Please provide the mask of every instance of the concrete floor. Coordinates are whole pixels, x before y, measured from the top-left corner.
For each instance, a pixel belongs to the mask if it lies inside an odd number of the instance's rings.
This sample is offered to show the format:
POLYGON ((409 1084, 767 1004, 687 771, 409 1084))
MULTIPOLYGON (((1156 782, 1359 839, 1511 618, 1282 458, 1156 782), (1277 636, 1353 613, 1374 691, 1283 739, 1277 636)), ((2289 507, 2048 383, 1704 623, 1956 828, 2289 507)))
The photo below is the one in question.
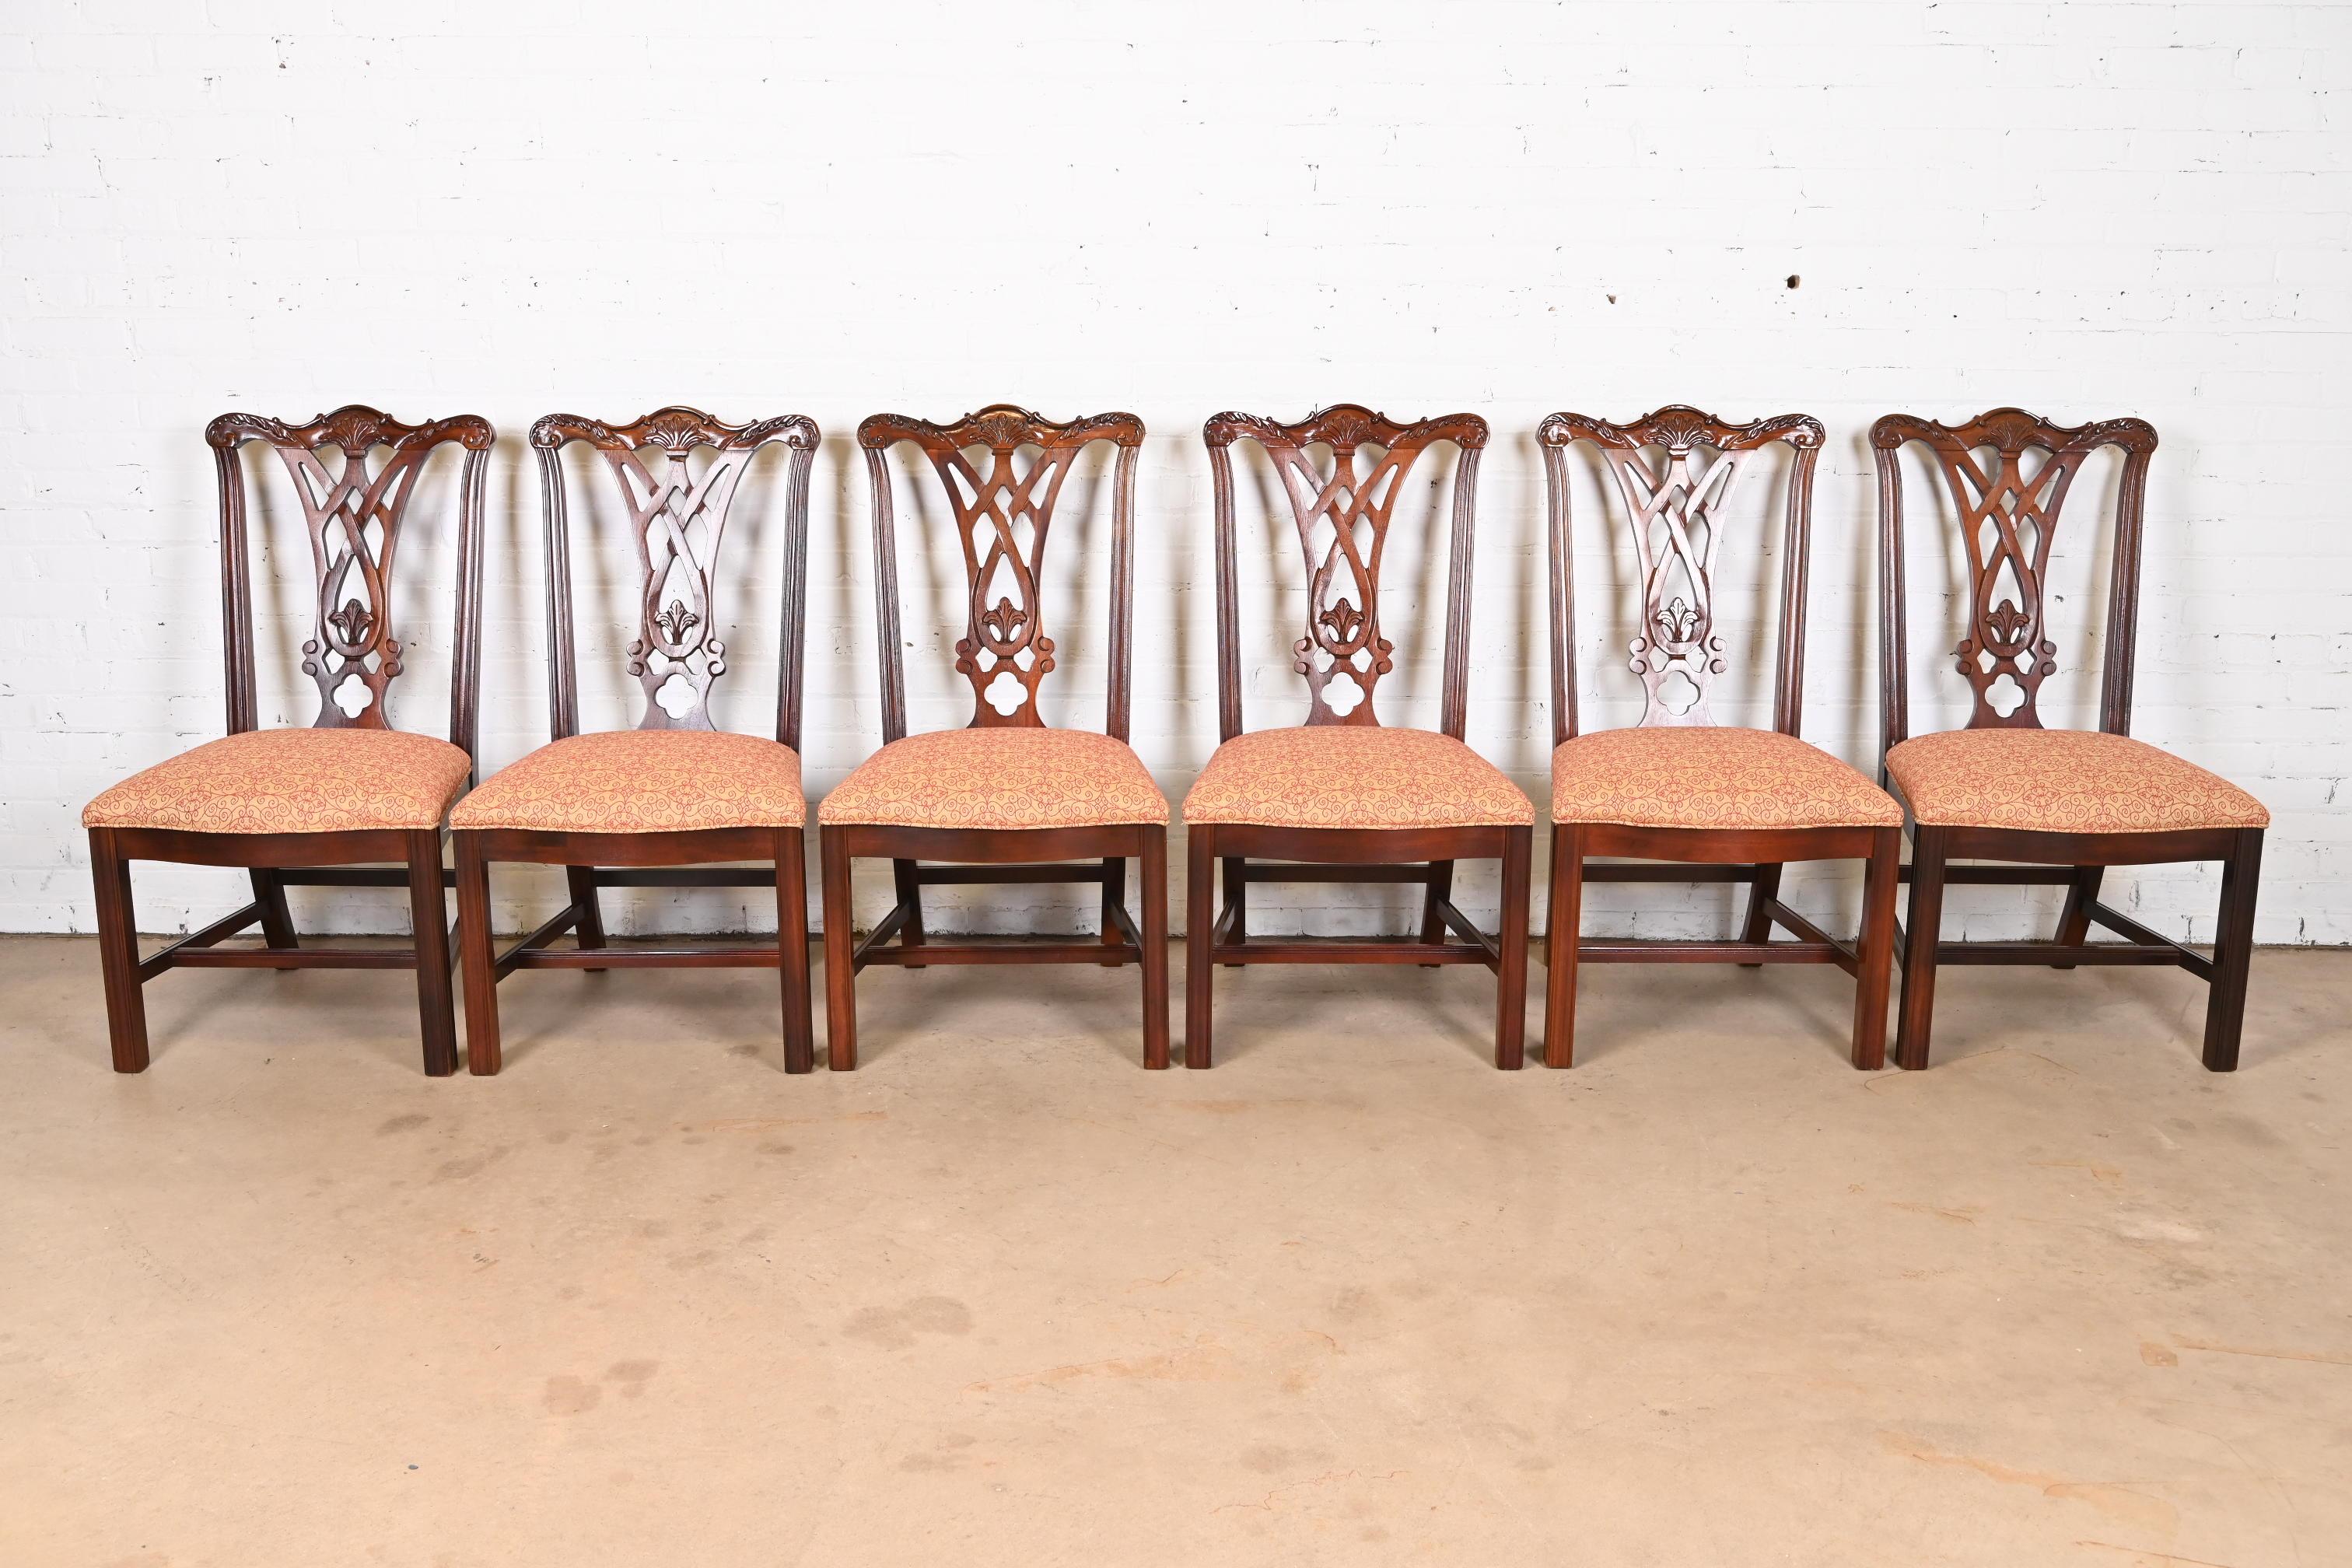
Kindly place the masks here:
POLYGON ((2351 952, 2265 952, 2256 960, 2243 1070, 2209 1077, 2195 1060, 2202 986, 2166 972, 1947 970, 1936 1068, 1860 1076, 1842 1060, 1848 994, 1832 971, 1591 970, 1576 1070, 1492 1071, 1483 973, 1221 971, 1218 1068, 1141 1072, 1132 972, 938 970, 865 976, 861 1071, 782 1075, 768 974, 523 974, 504 987, 509 1067, 497 1080, 421 1077, 406 975, 185 972, 149 987, 156 1065, 137 1079, 109 1072, 95 951, 82 940, 7 939, 0 959, 0 1563, 38 1565, 1205 1563, 2313 1564, 2352 1562, 2351 952))

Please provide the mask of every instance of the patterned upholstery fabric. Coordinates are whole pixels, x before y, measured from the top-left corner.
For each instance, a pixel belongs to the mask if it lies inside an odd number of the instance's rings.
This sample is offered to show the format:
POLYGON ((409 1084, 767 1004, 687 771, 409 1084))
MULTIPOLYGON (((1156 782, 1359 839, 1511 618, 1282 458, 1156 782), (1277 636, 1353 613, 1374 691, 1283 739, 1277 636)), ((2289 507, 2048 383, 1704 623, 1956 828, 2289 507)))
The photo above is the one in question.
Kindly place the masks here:
POLYGON ((1093 731, 1044 728, 992 727, 944 731, 909 736, 885 745, 826 795, 820 807, 820 822, 828 825, 877 825, 958 829, 1011 829, 1160 824, 1169 821, 1168 803, 1132 749, 1124 742, 1093 731))
POLYGON ((1844 826, 1901 826, 1900 805, 1853 767, 1806 742, 1777 731, 1727 727, 1608 730, 1570 738, 1553 753, 1553 822, 1703 829, 1781 829, 1844 826))
POLYGON ((679 832, 733 827, 799 827, 807 820, 799 756, 772 739, 729 732, 635 730, 580 735, 552 742, 497 773, 467 796, 451 815, 452 829, 499 828, 620 834, 679 832))
POLYGON ((2128 832, 2268 826, 2269 813, 2253 796, 2210 772, 2136 739, 2094 731, 1984 729, 1923 735, 1898 743, 1886 753, 1887 771, 1922 824, 2080 833, 2128 832))
POLYGON ((121 782, 96 797, 81 814, 85 827, 134 827, 226 834, 310 833, 436 828, 471 769, 465 751, 431 736, 373 729, 275 729, 244 732, 205 743, 121 782))
POLYGON ((1216 749, 1183 804, 1186 822, 1311 828, 1399 828, 1532 825, 1533 805, 1503 773, 1462 742, 1442 733, 1407 729, 1326 725, 1267 730, 1238 735, 1216 749))

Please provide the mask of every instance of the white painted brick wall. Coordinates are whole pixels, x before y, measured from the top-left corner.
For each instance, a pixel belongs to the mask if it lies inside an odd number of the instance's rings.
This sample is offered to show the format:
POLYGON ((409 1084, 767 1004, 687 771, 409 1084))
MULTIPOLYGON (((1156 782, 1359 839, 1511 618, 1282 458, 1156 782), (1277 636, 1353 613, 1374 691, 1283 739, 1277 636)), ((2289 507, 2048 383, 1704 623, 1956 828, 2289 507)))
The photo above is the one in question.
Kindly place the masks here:
MULTIPOLYGON (((2266 942, 2352 941, 2352 824, 2340 799, 2352 683, 2343 481, 2351 425, 2352 8, 2343 5, 1746 0, 1742 3, 958 6, 491 5, 61 3, 9 11, 0 64, 0 929, 87 931, 92 915, 79 807, 121 774, 219 731, 221 704, 209 416, 236 407, 295 417, 355 400, 402 415, 482 412, 507 434, 494 462, 483 761, 499 766, 544 736, 539 519, 521 434, 551 408, 623 418, 677 399, 735 418, 802 410, 830 433, 814 483, 807 773, 821 792, 877 742, 865 482, 847 439, 860 416, 886 407, 943 418, 991 400, 1143 416, 1135 739, 1173 797, 1214 744, 1208 482, 1199 422, 1226 406, 1290 416, 1345 398, 1409 415, 1475 408, 1497 430, 1483 484, 1472 741, 1541 796, 1548 738, 1536 421, 1558 406, 1622 417, 1677 399, 1739 417, 1804 409, 1831 427, 1820 485, 1808 734, 1866 767, 1875 763, 1868 420, 1895 408, 1952 418, 2011 401, 2069 420, 2133 412, 2157 423, 2137 731, 2245 782, 2275 810, 2258 931, 2266 942)), ((447 659, 446 541, 421 531, 403 563, 406 719, 439 725, 447 659)), ((1058 619, 1057 718, 1099 723, 1103 529, 1098 504, 1055 542, 1088 546, 1079 598, 1058 619)), ((758 571, 724 717, 756 730, 773 691, 773 533, 754 512, 739 542, 758 571)), ((1587 722, 1628 721, 1633 692, 1601 616, 1613 541, 1580 517, 1587 722)), ((259 523, 293 574, 262 602, 281 638, 264 681, 269 722, 310 715, 289 660, 307 567, 281 492, 259 523)), ((1667 934, 1721 929, 1724 890, 1594 889, 1591 923, 1667 934)), ((1307 887, 1260 894, 1256 922, 1343 932, 1400 923, 1402 903, 1307 887)), ((2098 555, 2075 519, 2059 546, 2075 621, 2059 710, 2086 723, 2098 555)), ((918 715, 950 722, 937 585, 957 569, 908 565, 918 715)), ((137 879, 143 925, 170 931, 241 897, 234 873, 146 867, 137 879)), ((2163 930, 2210 934, 2215 879, 2208 868, 2119 877, 2123 899, 2163 930)), ((1249 590, 1255 716, 1296 711, 1278 658, 1297 603, 1249 590)), ((622 926, 764 924, 759 902, 704 892, 616 910, 622 926)), ((941 911, 940 926, 1092 920, 1071 898, 1048 893, 941 911)), ((2022 931, 2047 900, 1989 889, 1955 897, 1954 922, 1971 934, 2022 931)), ((1931 655, 1958 633, 1922 625, 1921 719, 1958 719, 1958 683, 1931 655)), ((311 922, 398 930, 397 900, 308 900, 311 922)), ((1401 637, 1402 712, 1434 711, 1427 658, 1401 637)), ((553 884, 517 873, 499 883, 509 924, 549 905, 553 884)), ((1851 917, 1853 875, 1801 881, 1800 900, 1851 917)), ((610 658, 585 672, 606 723, 625 717, 610 658)), ((1750 618, 1766 559, 1733 564, 1731 604, 1750 618)), ((1921 566, 1922 617, 1950 609, 1921 566)), ((1253 517, 1249 561, 1280 558, 1253 517)))

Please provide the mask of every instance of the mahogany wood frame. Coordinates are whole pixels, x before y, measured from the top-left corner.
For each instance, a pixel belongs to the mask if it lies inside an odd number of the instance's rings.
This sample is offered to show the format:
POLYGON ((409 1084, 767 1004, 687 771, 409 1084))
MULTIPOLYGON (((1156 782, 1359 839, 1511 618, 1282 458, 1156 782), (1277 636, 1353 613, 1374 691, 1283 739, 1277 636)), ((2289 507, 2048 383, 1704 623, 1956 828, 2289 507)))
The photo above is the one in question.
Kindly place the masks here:
MULTIPOLYGON (((1498 976, 1496 1067, 1522 1067, 1532 828, 1522 825, 1443 828, 1298 828, 1188 822, 1187 1068, 1213 1065, 1213 968, 1256 963, 1483 963, 1498 976), (1423 889, 1423 929, 1418 939, 1250 939, 1246 925, 1247 887, 1271 880, 1417 884, 1423 889), (1481 858, 1503 862, 1503 927, 1491 940, 1450 900, 1454 861, 1481 858), (1214 910, 1220 865, 1226 901, 1214 910)), ((1234 488, 1231 447, 1237 439, 1257 442, 1283 479, 1307 564, 1307 634, 1294 645, 1294 668, 1308 685, 1307 724, 1379 725, 1373 706, 1379 679, 1391 668, 1378 602, 1380 563, 1394 503, 1422 453, 1439 441, 1455 446, 1440 729, 1458 741, 1465 732, 1476 472, 1490 434, 1484 419, 1467 413, 1403 423, 1355 404, 1326 406, 1294 425, 1232 411, 1213 416, 1203 426, 1214 482, 1220 740, 1243 733, 1234 488), (1326 700, 1330 681, 1344 674, 1358 687, 1361 700, 1339 712, 1326 700), (1354 454, 1367 445, 1382 452, 1369 474, 1357 474, 1354 454), (1306 454, 1319 444, 1332 454, 1328 474, 1306 454), (1329 525, 1333 538, 1318 551, 1319 525, 1329 525)))
MULTIPOLYGON (((1898 930, 1897 954, 1903 973, 1895 1058, 1906 1069, 1927 1066, 1937 969, 1945 963, 2178 966, 2210 983, 2201 1058, 2209 1071, 2234 1071, 2239 1059, 2263 833, 2258 828, 2087 834, 1920 825, 1891 777, 1886 785, 1904 804, 1913 839, 1908 919, 1898 930), (2169 940, 2097 899, 2106 867, 2195 861, 2224 862, 2216 942, 2210 956, 2169 940), (1945 888, 1980 884, 2065 886, 2068 891, 2053 941, 1943 942, 1939 934, 1945 888), (2115 943, 2087 941, 2094 923, 2125 939, 2115 943), (1959 859, 2011 864, 1954 865, 1959 859)), ((2057 645, 2047 630, 2042 576, 2062 504, 2084 458, 2104 447, 2118 448, 2125 458, 2116 502, 2099 730, 2129 734, 2147 478, 2158 436, 2147 421, 2121 417, 2071 427, 2014 407, 1999 407, 1957 426, 1899 414, 1880 417, 1869 432, 1879 487, 1883 751, 1909 736, 1902 447, 1914 441, 1927 447, 1948 485, 1970 575, 1969 633, 1953 654, 1975 697, 1968 727, 2042 728, 2036 700, 2042 679, 2056 671, 2057 645), (2004 677, 2014 680, 2023 699, 2004 716, 1989 697, 2004 677), (1988 474, 1973 454, 1990 448, 1998 465, 1988 474), (2044 454, 2033 474, 2022 468, 2027 451, 2044 454)))
MULTIPOLYGON (((90 828, 89 838, 111 1055, 117 1072, 142 1072, 151 1062, 142 984, 171 968, 405 968, 416 971, 425 1072, 439 1077, 455 1071, 457 1048, 440 827, 427 829, 270 834, 215 834, 149 828, 90 828), (247 868, 254 900, 143 959, 140 956, 129 864, 140 859, 247 868), (301 946, 284 894, 290 886, 396 887, 407 889, 416 938, 408 950, 301 946), (223 940, 258 924, 262 948, 223 948, 223 940)), ((391 600, 393 561, 415 481, 423 465, 445 444, 464 450, 458 506, 458 586, 448 738, 470 755, 474 748, 479 679, 481 538, 488 456, 496 436, 488 421, 467 415, 406 426, 373 408, 350 405, 299 426, 242 412, 219 416, 205 429, 215 455, 220 503, 227 734, 259 728, 244 470, 239 447, 258 439, 278 454, 299 494, 311 538, 318 605, 302 667, 320 689, 317 727, 390 728, 387 693, 402 668, 391 600), (355 716, 338 705, 336 690, 356 678, 368 700, 355 716), (331 474, 317 454, 331 446, 344 452, 344 468, 331 474), (378 447, 390 448, 383 468, 371 473, 366 459, 378 447)))
MULTIPOLYGON (((1556 1068, 1572 1066, 1578 970, 1581 963, 1834 963, 1857 982, 1850 1059, 1857 1069, 1875 1070, 1884 1065, 1900 831, 1863 826, 1727 830, 1555 822, 1552 836, 1549 926, 1546 1062, 1556 1068), (1747 884, 1750 892, 1739 938, 1732 942, 1648 939, 1581 940, 1579 931, 1583 885, 1595 881, 1719 881, 1747 884), (1778 891, 1786 862, 1855 858, 1865 862, 1864 902, 1857 941, 1842 942, 1781 900, 1778 891), (1630 863, 1586 863, 1593 856, 1628 858, 1630 863), (1776 925, 1799 940, 1774 941, 1776 925)), ((1555 749, 1578 734, 1569 452, 1580 440, 1599 448, 1618 476, 1638 552, 1651 569, 1643 573, 1641 632, 1633 642, 1633 666, 1648 690, 1644 726, 1711 726, 1705 688, 1726 666, 1714 627, 1712 564, 1726 523, 1717 508, 1747 457, 1780 446, 1790 452, 1785 492, 1773 723, 1779 732, 1798 737, 1801 727, 1813 475, 1825 432, 1811 416, 1783 415, 1739 426, 1677 404, 1622 425, 1568 412, 1550 415, 1538 428, 1547 479, 1555 749), (1671 713, 1659 699, 1658 676, 1671 668, 1687 673, 1699 695, 1686 713, 1671 713), (1667 468, 1654 471, 1643 453, 1661 450, 1667 468), (1703 471, 1690 465, 1698 449, 1713 454, 1703 471), (1655 525, 1668 533, 1663 546, 1652 545, 1655 525), (1666 597, 1679 582, 1691 599, 1666 597)))
MULTIPOLYGON (((948 829, 881 825, 826 825, 820 827, 829 1067, 837 1071, 856 1067, 856 973, 872 963, 919 969, 932 964, 1141 963, 1144 1066, 1157 1070, 1170 1065, 1165 826, 1129 824, 1042 829, 948 829), (1098 941, 1021 938, 931 942, 923 927, 921 890, 924 886, 1087 882, 1100 886, 1103 927, 1098 941), (891 859, 898 900, 863 942, 855 939, 850 863, 859 858, 891 859), (1141 923, 1124 906, 1126 859, 1141 862, 1141 923)), ((1043 728, 1036 691, 1055 662, 1044 619, 1040 569, 1055 506, 1075 459, 1093 441, 1115 443, 1108 689, 1106 732, 1124 743, 1129 730, 1135 479, 1144 425, 1129 413, 1105 413, 1058 424, 1016 405, 998 403, 948 424, 880 413, 860 423, 857 440, 866 455, 872 500, 884 743, 905 738, 907 715, 889 448, 902 441, 916 444, 937 469, 961 533, 966 563, 967 618, 956 665, 974 688, 973 727, 1043 728), (984 693, 1007 675, 1023 689, 1020 704, 1008 713, 991 704, 984 693), (978 470, 963 454, 985 448, 989 471, 978 470), (1014 460, 1024 447, 1038 453, 1024 470, 1014 460), (1031 527, 1025 551, 1014 530, 1023 520, 1031 527), (1001 590, 1008 574, 1020 601, 1001 590)))
MULTIPOLYGON (((799 827, 743 826, 681 832, 622 833, 466 828, 454 832, 470 1072, 487 1077, 503 1066, 496 985, 516 970, 773 966, 780 972, 785 1071, 803 1073, 814 1068, 803 832, 799 827), (611 887, 774 887, 780 930, 774 943, 608 949, 597 889, 611 887), (494 951, 487 871, 493 861, 564 866, 572 902, 502 953, 494 951), (548 945, 569 931, 576 943, 567 950, 548 945), (750 868, 717 863, 766 862, 750 868)), ((800 736, 809 475, 821 434, 812 420, 795 414, 736 426, 676 405, 619 426, 565 414, 541 417, 530 434, 541 471, 549 579, 551 738, 559 741, 579 733, 570 533, 561 450, 572 441, 590 445, 612 469, 631 514, 641 569, 638 637, 629 647, 630 671, 645 688, 644 729, 711 729, 709 689, 725 669, 725 644, 715 638, 718 558, 729 510, 740 480, 761 450, 779 444, 789 452, 776 740, 797 752, 800 736), (688 711, 674 718, 656 696, 674 672, 693 689, 688 711), (698 481, 688 479, 685 459, 697 447, 709 448, 713 459, 698 481), (705 523, 706 552, 697 555, 688 536, 698 517, 705 523), (656 478, 638 454, 660 452, 670 471, 656 478)))

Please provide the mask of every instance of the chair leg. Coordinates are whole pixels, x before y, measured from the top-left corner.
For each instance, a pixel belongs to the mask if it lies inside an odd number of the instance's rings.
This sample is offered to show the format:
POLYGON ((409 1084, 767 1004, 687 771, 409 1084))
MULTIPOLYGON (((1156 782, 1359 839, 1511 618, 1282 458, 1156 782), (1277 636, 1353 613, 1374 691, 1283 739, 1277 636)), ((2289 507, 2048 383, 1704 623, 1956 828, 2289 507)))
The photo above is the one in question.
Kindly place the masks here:
POLYGON ((1574 1065, 1574 1032, 1582 881, 1582 855, 1580 832, 1573 824, 1556 824, 1553 828, 1549 903, 1547 1002, 1545 1059, 1549 1067, 1565 1068, 1574 1065))
MULTIPOLYGON (((908 947, 919 947, 926 944, 927 937, 923 921, 920 884, 917 875, 917 862, 910 860, 894 860, 892 864, 895 892, 898 902, 908 911, 899 933, 900 945, 908 947)), ((909 969, 929 967, 908 964, 909 969)))
MULTIPOLYGON (((599 894, 593 867, 567 867, 565 870, 569 893, 575 913, 574 932, 578 947, 584 950, 602 950, 607 945, 606 932, 602 921, 599 894)), ((595 968, 585 973, 607 973, 603 968, 595 968)))
POLYGON ((2261 829, 2243 829, 2237 834, 2235 848, 2225 865, 2203 1046, 2202 1065, 2213 1072, 2233 1071, 2238 1067, 2244 1006, 2253 939, 2253 927, 2263 833, 2261 829))
MULTIPOLYGON (((1451 860, 1430 862, 1425 886, 1421 940, 1423 944, 1435 945, 1446 942, 1448 931, 1440 905, 1450 897, 1454 864, 1451 860)), ((1438 965, 1423 965, 1420 967, 1434 969, 1438 965)))
MULTIPOLYGON (((1216 867, 1213 827, 1204 824, 1187 826, 1188 884, 1187 988, 1185 1062, 1188 1068, 1207 1068, 1212 1065, 1213 948, 1214 944, 1216 867)), ((1227 896, 1238 899, 1243 883, 1229 883, 1227 896)))
MULTIPOLYGON (((248 872, 255 902, 260 910, 260 923, 265 943, 271 949, 293 949, 299 947, 299 939, 285 896, 284 886, 277 870, 255 868, 248 872)), ((278 966, 281 972, 295 969, 291 963, 278 966)))
MULTIPOLYGON (((1768 907, 1777 898, 1783 868, 1779 863, 1755 866, 1750 887, 1750 893, 1739 940, 1745 943, 1760 943, 1770 940, 1773 925, 1768 907)), ((1748 968, 1761 969, 1761 963, 1751 963, 1739 965, 1748 968)))
POLYGON ((435 1077, 453 1075, 458 1062, 447 910, 444 890, 441 837, 438 827, 413 832, 408 837, 408 868, 425 1073, 435 1077))
POLYGON ((1142 909, 1139 928, 1143 945, 1140 956, 1143 997, 1144 1065, 1148 1069, 1161 1070, 1170 1066, 1171 1044, 1168 942, 1166 828, 1150 825, 1143 829, 1140 857, 1142 909))
POLYGON ((476 1076, 495 1076, 502 1067, 502 1047, 497 995, 495 938, 489 912, 488 866, 476 833, 453 832, 458 910, 457 933, 463 971, 468 1072, 476 1076))
MULTIPOLYGON (((1233 910, 1234 921, 1230 935, 1230 942, 1238 945, 1247 941, 1247 897, 1246 858, 1230 857, 1223 859, 1223 890, 1227 905, 1233 910)), ((1226 967, 1240 968, 1244 966, 1239 961, 1228 963, 1226 967)))
MULTIPOLYGON (((1106 858, 1103 862, 1102 901, 1100 941, 1106 948, 1118 949, 1124 946, 1124 936, 1113 910, 1124 904, 1126 863, 1124 858, 1106 858)), ((1117 967, 1120 960, 1117 958, 1105 958, 1103 967, 1117 967)))
POLYGON ((127 860, 120 854, 112 829, 91 828, 89 837, 96 897, 98 934, 112 1064, 120 1073, 140 1073, 149 1066, 150 1057, 133 904, 127 860))
POLYGON ((1503 860, 1502 923, 1498 937, 1498 1012, 1496 1045, 1496 1068, 1514 1071, 1523 1067, 1530 893, 1532 826, 1515 826, 1507 830, 1503 860))
POLYGON ((853 963, 855 939, 852 924, 851 865, 845 840, 837 828, 821 828, 823 941, 825 965, 829 1067, 835 1071, 853 1070, 856 1065, 855 980, 853 963))
POLYGON ((1902 981, 1895 1047, 1896 1065, 1909 1071, 1927 1066, 1947 856, 1945 835, 1935 827, 1918 826, 1915 832, 1908 916, 1900 952, 1902 981))
MULTIPOLYGON (((2079 945, 2087 940, 2090 922, 2090 907, 2098 896, 2104 875, 2105 867, 2092 866, 2075 868, 2054 939, 2061 945, 2079 945)), ((2053 963, 2052 969, 2073 970, 2078 966, 2073 962, 2053 963)))
POLYGON ((1857 994, 1852 1048, 1853 1065, 1858 1069, 1874 1071, 1884 1068, 1901 845, 1901 829, 1889 827, 1877 831, 1866 866, 1864 894, 1857 950, 1857 994))
POLYGON ((777 831, 774 853, 784 1066, 787 1073, 801 1074, 814 1071, 814 1047, 803 829, 787 826, 777 831))

